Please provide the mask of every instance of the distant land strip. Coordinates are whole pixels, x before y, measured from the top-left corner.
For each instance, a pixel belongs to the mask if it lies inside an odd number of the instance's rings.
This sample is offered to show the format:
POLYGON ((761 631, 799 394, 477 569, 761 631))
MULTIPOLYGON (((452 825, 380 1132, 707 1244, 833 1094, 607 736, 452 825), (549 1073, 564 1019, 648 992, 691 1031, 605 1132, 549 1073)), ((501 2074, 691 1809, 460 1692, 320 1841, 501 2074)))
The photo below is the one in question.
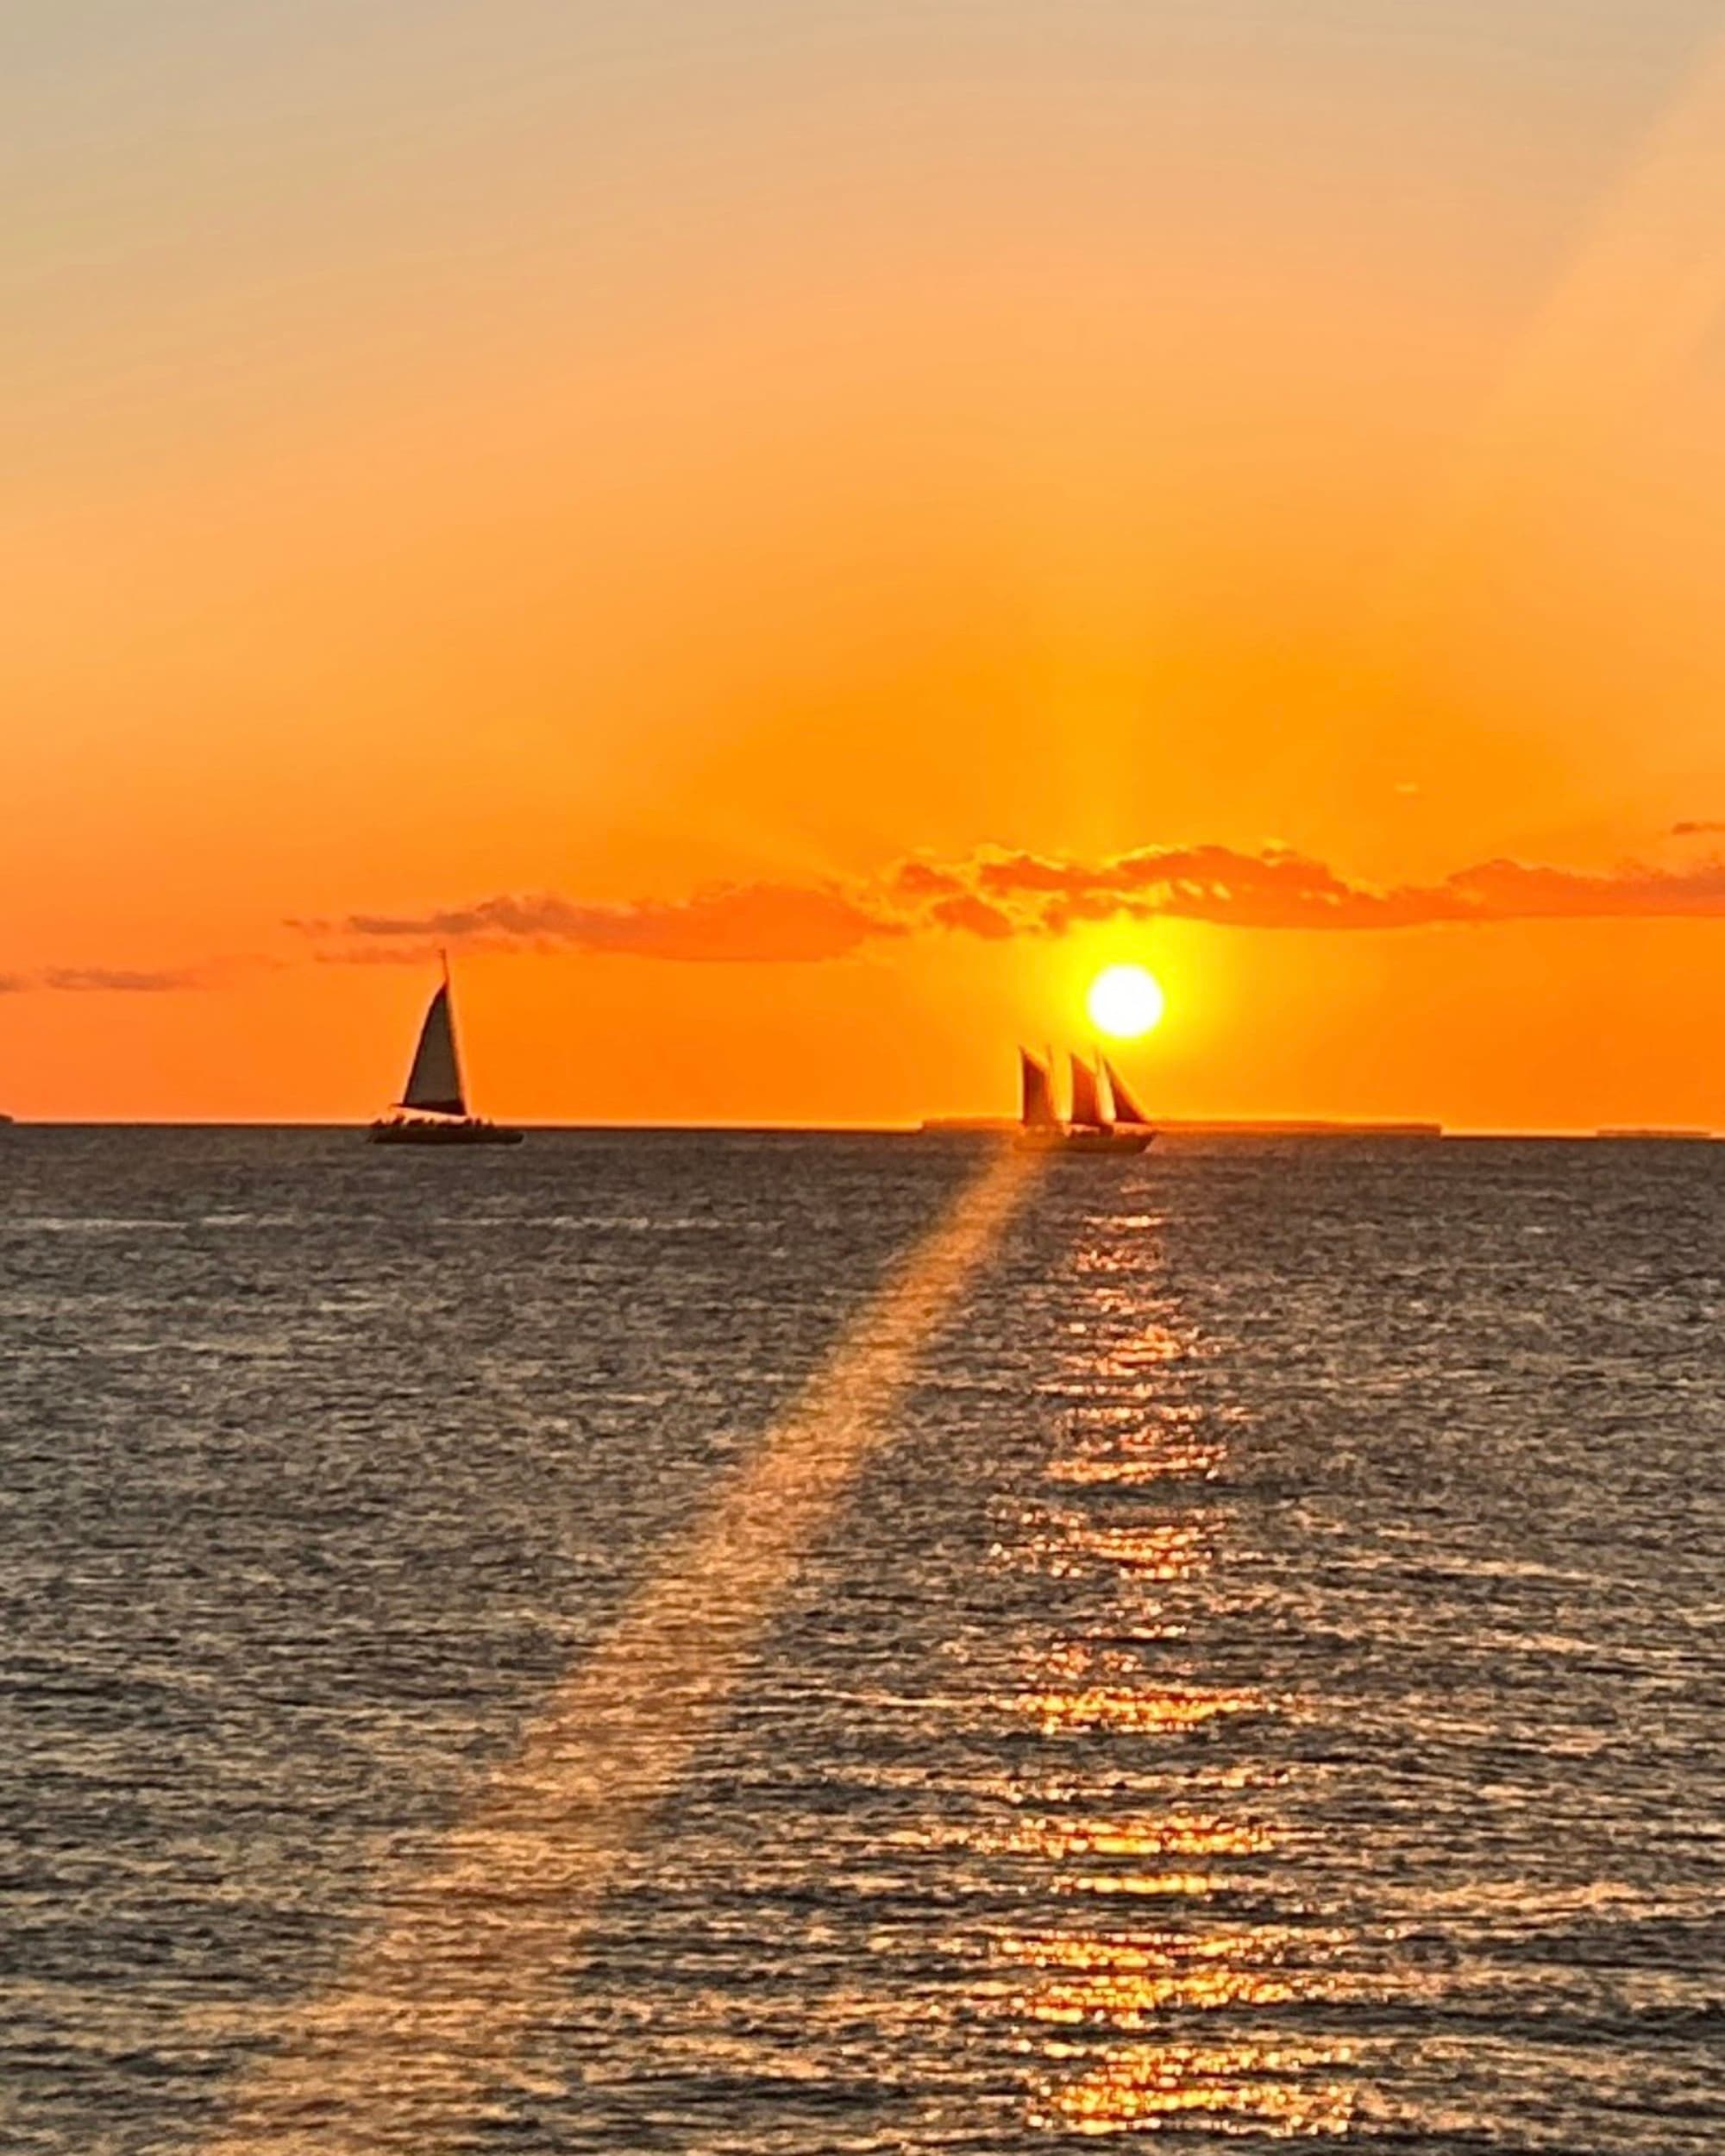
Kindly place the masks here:
MULTIPOLYGON (((1420 1122, 1359 1122, 1302 1119, 1208 1119, 1157 1118, 1156 1127, 1159 1136, 1314 1136, 1371 1139, 1437 1140, 1446 1135, 1440 1123, 1420 1122)), ((1010 1117, 954 1116, 925 1118, 919 1128, 929 1134, 960 1132, 1011 1132, 1019 1126, 1010 1117)))

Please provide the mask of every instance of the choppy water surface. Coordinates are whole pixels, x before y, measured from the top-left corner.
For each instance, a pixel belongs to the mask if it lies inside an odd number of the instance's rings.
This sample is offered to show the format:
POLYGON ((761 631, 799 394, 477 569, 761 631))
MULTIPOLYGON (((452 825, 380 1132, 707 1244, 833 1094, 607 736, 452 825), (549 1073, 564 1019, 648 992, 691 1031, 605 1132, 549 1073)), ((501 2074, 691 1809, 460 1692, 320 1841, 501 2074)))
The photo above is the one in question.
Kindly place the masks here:
MULTIPOLYGON (((1042 1169, 775 1591, 737 1681, 625 1833, 594 1909, 554 1870, 537 1899, 530 2008, 432 2123, 369 2118, 380 2147, 566 2151, 1004 2150, 1135 2133, 1243 2147, 1300 2135, 1416 2150, 1717 2151, 1725 2137, 1725 1160, 1690 1147, 1309 1145, 1179 1150, 1042 1169)), ((506 1974, 466 1943, 472 1901, 424 1902, 423 1883, 567 1685, 664 1584, 663 1568, 819 1373, 868 1356, 876 1291, 939 1225, 988 1156, 964 1141, 568 1135, 474 1157, 371 1153, 344 1135, 16 1131, 0 1149, 0 2138, 23 2151, 154 2153, 214 2146, 310 1999, 342 1996, 417 1878, 441 1977, 470 1968, 475 2013, 506 1974)))

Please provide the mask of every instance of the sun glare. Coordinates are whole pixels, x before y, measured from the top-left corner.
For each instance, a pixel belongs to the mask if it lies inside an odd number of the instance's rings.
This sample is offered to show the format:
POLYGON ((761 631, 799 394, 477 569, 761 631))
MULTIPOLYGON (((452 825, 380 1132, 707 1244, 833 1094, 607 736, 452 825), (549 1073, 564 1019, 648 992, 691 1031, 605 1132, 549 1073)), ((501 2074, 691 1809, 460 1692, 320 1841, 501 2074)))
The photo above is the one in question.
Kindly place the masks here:
POLYGON ((1106 969, 1095 977, 1088 993, 1087 1008, 1092 1022, 1102 1032, 1115 1039, 1132 1039, 1148 1033, 1160 1022, 1164 1012, 1164 996, 1158 982, 1144 968, 1135 965, 1115 965, 1106 969))

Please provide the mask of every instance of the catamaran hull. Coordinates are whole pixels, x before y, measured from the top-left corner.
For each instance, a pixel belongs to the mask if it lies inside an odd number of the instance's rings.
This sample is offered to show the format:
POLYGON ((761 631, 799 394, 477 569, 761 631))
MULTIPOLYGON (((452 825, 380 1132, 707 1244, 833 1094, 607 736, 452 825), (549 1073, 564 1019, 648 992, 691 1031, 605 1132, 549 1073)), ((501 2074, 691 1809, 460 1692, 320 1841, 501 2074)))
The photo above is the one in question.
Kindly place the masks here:
POLYGON ((1103 1154, 1126 1155, 1141 1153, 1150 1146, 1157 1134, 1152 1130, 1115 1128, 1028 1128, 1021 1130, 1014 1141, 1014 1151, 1043 1154, 1103 1154))
POLYGON ((523 1132, 477 1120, 444 1123, 413 1119, 390 1119, 373 1123, 367 1134, 368 1141, 374 1144, 427 1146, 436 1147, 516 1145, 523 1141, 523 1132))

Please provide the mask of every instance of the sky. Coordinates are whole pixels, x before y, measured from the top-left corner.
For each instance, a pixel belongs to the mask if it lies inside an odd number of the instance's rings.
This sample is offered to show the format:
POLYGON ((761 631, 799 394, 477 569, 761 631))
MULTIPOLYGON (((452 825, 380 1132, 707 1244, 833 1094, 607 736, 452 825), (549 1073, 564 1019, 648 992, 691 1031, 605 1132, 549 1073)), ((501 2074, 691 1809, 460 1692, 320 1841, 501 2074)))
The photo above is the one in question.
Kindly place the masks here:
POLYGON ((394 1097, 444 947, 478 1105, 528 1121, 889 1122, 1013 1106, 1014 1041, 1081 1037, 1085 985, 1105 963, 1146 964, 1168 993, 1164 1026, 1120 1059, 1141 1095, 1168 1116, 1412 1116, 1481 1129, 1725 1123, 1725 9, 1691 0, 19 0, 0 20, 0 544, 3 839, 0 844, 0 1109, 39 1118, 364 1120, 394 1097))

